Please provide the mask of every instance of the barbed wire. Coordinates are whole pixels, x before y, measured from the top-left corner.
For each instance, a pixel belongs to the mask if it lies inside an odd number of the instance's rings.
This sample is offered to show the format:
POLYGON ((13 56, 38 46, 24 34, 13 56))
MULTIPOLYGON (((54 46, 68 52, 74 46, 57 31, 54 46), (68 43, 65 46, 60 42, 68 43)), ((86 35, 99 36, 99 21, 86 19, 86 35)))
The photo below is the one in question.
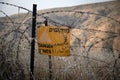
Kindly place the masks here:
POLYGON ((75 11, 71 10, 73 11, 69 10, 60 10, 56 11, 51 11, 39 14, 36 15, 38 16, 42 16, 44 18, 50 18, 47 16, 48 17, 42 15, 57 13, 59 13, 62 12, 60 13, 65 12, 70 12, 83 14, 89 14, 96 15, 108 18, 120 24, 120 21, 117 20, 109 16, 99 14, 91 12, 87 12, 79 11, 75 11))
MULTIPOLYGON (((56 11, 51 11, 38 14, 40 13, 37 13, 37 17, 39 17, 39 16, 45 19, 48 19, 49 23, 51 23, 55 25, 66 26, 70 28, 70 30, 72 26, 73 27, 72 25, 69 25, 61 23, 51 19, 51 18, 47 16, 43 16, 47 14, 48 16, 48 14, 59 13, 59 12, 61 13, 65 12, 74 13, 86 14, 91 15, 97 15, 107 18, 116 22, 120 24, 120 21, 117 20, 111 17, 105 15, 101 15, 96 13, 88 12, 79 11, 63 10, 60 10, 56 11)), ((99 47, 94 45, 96 44, 97 44, 102 41, 107 41, 105 40, 111 39, 116 37, 120 37, 120 33, 118 33, 110 31, 106 31, 94 29, 83 28, 79 30, 81 30, 89 31, 102 32, 108 34, 113 34, 115 35, 106 38, 94 37, 100 39, 99 41, 95 41, 92 45, 87 46, 81 45, 77 46, 73 45, 70 45, 70 48, 82 47, 85 48, 83 49, 88 48, 88 51, 90 51, 90 49, 94 46, 94 48, 108 48, 108 47, 99 47)), ((3 4, 13 6, 18 8, 18 16, 20 15, 19 10, 19 9, 23 9, 29 12, 28 13, 28 14, 26 14, 22 20, 20 21, 22 22, 14 22, 11 17, 8 16, 4 11, 0 10, 0 12, 4 14, 10 21, 11 22, 7 21, 1 21, 0 23, 4 23, 6 24, 10 23, 13 24, 14 27, 16 27, 15 24, 18 24, 25 25, 29 24, 29 22, 27 23, 28 20, 32 19, 31 15, 28 19, 27 15, 28 16, 29 13, 31 13, 33 12, 23 7, 8 3, 2 2, 0 2, 0 4, 3 4)), ((89 60, 93 60, 101 62, 107 64, 107 67, 111 67, 110 68, 112 67, 108 65, 110 64, 106 62, 106 61, 94 58, 91 57, 87 55, 88 56, 81 55, 83 56, 79 55, 73 54, 70 56, 77 57, 78 57, 76 61, 75 61, 71 64, 66 67, 67 68, 62 68, 63 70, 62 72, 64 73, 65 72, 69 69, 71 69, 76 66, 76 64, 80 61, 80 57, 83 57, 88 59, 89 60)), ((18 44, 16 52, 17 50, 17 57, 16 57, 17 59, 19 55, 18 54, 20 50, 20 46, 18 46, 22 44, 21 41, 23 38, 21 37, 25 36, 24 34, 31 26, 28 27, 22 32, 19 31, 20 27, 20 26, 15 29, 7 32, 7 33, 0 36, 1 39, 5 37, 3 36, 8 37, 6 36, 11 35, 9 34, 16 31, 16 30, 22 35, 19 37, 18 44)), ((27 68, 29 72, 32 76, 34 79, 35 77, 31 74, 29 66, 26 61, 27 68)), ((102 68, 100 67, 89 67, 85 66, 87 67, 80 66, 80 67, 85 68, 102 68)), ((109 49, 113 50, 111 49, 113 49, 117 51, 118 51, 119 54, 120 50, 115 48, 111 48, 109 47, 109 49)), ((44 24, 44 20, 43 22, 38 22, 35 24, 44 24)), ((78 37, 73 34, 71 35, 75 37, 75 38, 81 40, 78 37)), ((30 39, 29 41, 28 37, 25 37, 26 40, 27 38, 29 45, 30 43, 30 39)), ((13 39, 8 42, 8 43, 14 41, 15 38, 13 38, 13 39)), ((59 68, 53 68, 56 69, 61 69, 59 68)), ((57 73, 58 72, 54 73, 57 74, 57 73)), ((106 66, 102 67, 103 68, 106 66)))
MULTIPOLYGON (((94 29, 84 28, 80 28, 80 30, 86 30, 91 31, 102 32, 107 33, 116 34, 120 35, 120 33, 116 33, 111 31, 110 33, 110 31, 106 31, 94 29)), ((55 24, 61 25, 62 26, 66 26, 70 28, 73 26, 68 26, 68 25, 57 22, 47 17, 46 17, 49 21, 50 22, 54 23, 55 24)))
MULTIPOLYGON (((69 11, 60 10, 62 11, 55 11, 47 12, 39 14, 37 14, 37 16, 41 16, 45 18, 46 20, 46 17, 49 21, 54 23, 57 24, 64 26, 66 26, 70 27, 67 25, 56 22, 52 20, 48 17, 42 15, 53 13, 64 12, 72 12, 84 14, 84 13, 97 15, 109 18, 117 22, 120 22, 118 21, 113 18, 102 15, 94 13, 88 12, 77 11, 73 11, 67 10, 69 11)), ((33 12, 29 10, 19 6, 8 3, 2 2, 0 2, 2 4, 10 5, 15 7, 19 7, 17 8, 21 9, 19 8, 23 9, 28 10, 26 11, 33 12)), ((92 29, 81 29, 84 30, 90 30, 100 32, 110 33, 114 34, 118 34, 120 33, 116 33, 107 31, 98 30, 92 29)), ((11 21, 13 22, 0 22, 1 23, 8 23, 17 24, 21 24, 16 22, 15 22, 11 21)), ((6 15, 2 10, 1 12, 6 15)), ((21 23, 24 24, 28 24, 26 23, 21 23)), ((11 18, 9 17, 8 17, 9 19, 11 18)), ((39 21, 38 23, 40 23, 39 21)), ((41 23, 43 23, 42 21, 41 23)), ((8 16, 8 15, 7 14, 7 16, 8 16)))
POLYGON ((32 11, 26 8, 19 6, 9 3, 4 2, 0 2, 0 4, 3 4, 13 6, 27 11, 32 13, 32 11))
POLYGON ((26 23, 16 22, 10 22, 4 21, 0 21, 0 23, 4 23, 8 24, 6 23, 18 24, 28 24, 30 23, 26 23))
MULTIPOLYGON (((71 12, 85 14, 90 14, 97 15, 108 18, 117 22, 120 24, 120 21, 117 20, 109 16, 99 14, 91 12, 87 12, 79 11, 75 11, 71 10, 73 11, 69 10, 60 10, 56 11, 52 11, 46 12, 39 14, 37 12, 37 16, 42 16, 40 17, 46 18, 46 16, 44 16, 42 15, 54 13, 65 12, 71 12)), ((0 2, 2 4, 4 4, 16 7, 20 9, 23 9, 27 11, 32 13, 33 12, 28 9, 20 6, 19 6, 12 4, 4 2, 0 2)), ((49 17, 47 17, 47 18, 48 18, 49 17)))
MULTIPOLYGON (((18 8, 18 16, 20 16, 19 11, 20 11, 20 9, 23 9, 29 12, 23 18, 20 22, 15 22, 12 20, 12 18, 7 15, 4 11, 0 10, 1 13, 3 13, 8 18, 8 20, 10 20, 10 22, 9 21, 2 21, 2 22, 0 22, 0 23, 2 23, 2 24, 8 24, 8 23, 11 23, 14 26, 14 28, 16 27, 14 24, 19 24, 19 26, 16 29, 13 29, 13 30, 9 31, 6 33, 0 36, 1 37, 0 39, 3 39, 4 38, 4 36, 7 37, 9 34, 13 32, 18 31, 20 34, 23 34, 21 36, 25 36, 24 34, 28 28, 26 28, 26 30, 23 31, 23 32, 21 32, 19 30, 21 26, 24 24, 24 25, 29 23, 24 23, 25 18, 29 15, 29 13, 32 13, 33 12, 27 9, 20 6, 14 5, 9 3, 5 3, 5 2, 0 2, 0 4, 10 5, 9 6, 17 7, 18 8), (2 37, 3 37, 3 38, 2 37)), ((18 41, 18 47, 16 51, 17 52, 16 59, 17 59, 17 62, 19 59, 18 58, 19 45, 20 45, 20 42, 22 37, 20 37, 20 40, 18 41)), ((18 40, 14 38, 12 40, 8 41, 8 43, 10 42, 10 43, 13 42, 15 40, 18 40)), ((29 73, 31 73, 29 69, 29 73)), ((25 37, 28 40, 27 37, 25 37)), ((31 74, 33 78, 33 75, 31 74)), ((28 41, 28 42, 30 42, 28 41)), ((4 44, 4 45, 6 45, 4 44)), ((18 62, 20 64, 20 63, 18 62)), ((18 64, 16 66, 18 65, 18 64)), ((28 67, 28 68, 30 68, 28 67)), ((30 43, 29 43, 30 44, 30 43)), ((26 63, 27 64, 27 63, 26 63)))
MULTIPOLYGON (((114 36, 106 38, 101 38, 101 40, 99 41, 94 41, 96 42, 89 46, 76 46, 77 47, 89 48, 88 49, 86 53, 89 54, 90 49, 94 46, 93 45, 94 45, 102 41, 108 41, 106 40, 111 39, 115 37, 120 37, 120 33, 116 33, 111 31, 106 31, 93 29, 83 28, 85 29, 80 29, 83 30, 89 31, 102 32, 108 34, 114 34, 114 36)), ((107 16, 94 13, 90 12, 86 12, 76 11, 53 11, 49 12, 41 13, 41 14, 37 16, 42 16, 43 15, 52 13, 65 12, 72 12, 84 14, 89 14, 98 15, 106 18, 110 18, 109 19, 114 21, 120 24, 120 22, 116 20, 113 18, 107 16)), ((64 72, 63 73, 67 71, 67 70, 76 66, 77 62, 81 61, 80 60, 79 56, 80 57, 81 56, 75 55, 79 58, 76 59, 78 60, 74 62, 68 66, 62 71, 60 72, 64 72)), ((56 24, 59 25, 64 26, 68 26, 69 28, 73 27, 62 23, 57 22, 51 19, 49 19, 51 18, 47 16, 43 16, 43 17, 48 19, 50 23, 51 22, 54 23, 56 26, 56 24)), ((89 55, 85 56, 87 57, 87 63, 85 64, 90 64, 90 61, 89 60, 93 58, 89 57, 89 55)), ((95 45, 94 48, 104 48, 104 49, 109 47, 97 47, 95 45)), ((102 61, 100 62, 104 63, 104 61, 93 59, 96 61, 102 61)), ((118 51, 118 54, 120 52, 119 49, 115 49, 114 47, 114 49, 118 51)), ((114 60, 120 59, 118 58, 116 59, 113 53, 114 60)), ((113 48, 108 48, 112 50, 113 48)), ((75 47, 75 46, 71 46, 71 47, 75 47)), ((95 67, 91 67, 92 69, 95 67)), ((54 73, 57 74, 57 73, 58 72, 54 73)), ((74 34, 73 35, 76 37, 74 34)), ((71 56, 73 56, 72 54, 71 56)), ((88 68, 90 68, 89 66, 88 68)), ((115 64, 116 66, 116 63, 115 64)))
POLYGON ((4 12, 1 10, 0 11, 0 12, 4 14, 11 22, 14 27, 16 26, 12 23, 14 23, 12 19, 4 12))

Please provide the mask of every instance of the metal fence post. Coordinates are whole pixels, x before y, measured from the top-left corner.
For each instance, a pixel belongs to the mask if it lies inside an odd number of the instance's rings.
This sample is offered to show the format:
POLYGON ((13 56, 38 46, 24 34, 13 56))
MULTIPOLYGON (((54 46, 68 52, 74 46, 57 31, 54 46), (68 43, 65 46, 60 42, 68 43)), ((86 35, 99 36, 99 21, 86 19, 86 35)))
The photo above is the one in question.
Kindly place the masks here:
MULTIPOLYGON (((49 56, 49 80, 52 80, 52 59, 50 55, 49 56)), ((48 26, 48 22, 47 17, 44 23, 45 23, 45 26, 48 26)))
POLYGON ((35 48, 35 43, 36 29, 36 14, 37 8, 36 10, 37 5, 35 4, 33 4, 33 8, 32 21, 32 37, 31 46, 31 50, 30 63, 30 80, 34 80, 34 62, 35 48))

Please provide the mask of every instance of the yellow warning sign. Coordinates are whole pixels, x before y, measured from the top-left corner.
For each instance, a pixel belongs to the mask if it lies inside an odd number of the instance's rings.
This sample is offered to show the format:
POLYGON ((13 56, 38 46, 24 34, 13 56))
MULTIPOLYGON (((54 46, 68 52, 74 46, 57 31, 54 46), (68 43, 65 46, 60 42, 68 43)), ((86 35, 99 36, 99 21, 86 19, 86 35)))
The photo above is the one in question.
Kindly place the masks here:
POLYGON ((41 54, 45 54, 53 56, 69 56, 70 54, 70 31, 68 27, 65 27, 61 26, 63 27, 51 26, 41 26, 43 27, 39 27, 37 30, 37 37, 39 52, 41 54))

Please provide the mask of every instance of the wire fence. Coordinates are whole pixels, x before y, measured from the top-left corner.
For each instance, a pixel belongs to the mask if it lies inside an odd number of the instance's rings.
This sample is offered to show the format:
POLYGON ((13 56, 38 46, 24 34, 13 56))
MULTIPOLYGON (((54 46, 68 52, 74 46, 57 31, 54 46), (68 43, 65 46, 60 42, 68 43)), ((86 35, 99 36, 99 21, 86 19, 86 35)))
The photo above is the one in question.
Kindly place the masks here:
MULTIPOLYGON (((49 58, 47 55, 43 55, 39 54, 36 38, 35 62, 34 77, 33 75, 34 80, 50 80, 49 75, 53 76, 52 77, 51 80, 119 80, 120 78, 120 74, 119 72, 120 68, 119 63, 120 65, 120 50, 118 42, 120 41, 120 30, 119 32, 120 21, 117 20, 111 17, 106 15, 102 15, 98 13, 92 12, 75 11, 71 10, 60 10, 56 11, 51 11, 43 13, 37 13, 37 26, 43 26, 46 19, 48 20, 48 25, 53 26, 66 26, 70 28, 70 49, 71 55, 68 57, 53 57, 52 55, 51 59, 52 65, 50 70, 49 65, 49 58)), ((1 17, 0 22, 0 72, 0 80, 29 80, 30 75, 30 45, 32 38, 31 39, 32 11, 31 11, 27 9, 26 8, 11 4, 10 3, 0 2, 0 4, 17 7, 18 11, 16 15, 14 16, 8 16, 4 11, 0 10, 0 14, 1 13, 6 16, 5 17, 1 17), (20 9, 26 10, 26 13, 22 14, 20 13, 20 9)))

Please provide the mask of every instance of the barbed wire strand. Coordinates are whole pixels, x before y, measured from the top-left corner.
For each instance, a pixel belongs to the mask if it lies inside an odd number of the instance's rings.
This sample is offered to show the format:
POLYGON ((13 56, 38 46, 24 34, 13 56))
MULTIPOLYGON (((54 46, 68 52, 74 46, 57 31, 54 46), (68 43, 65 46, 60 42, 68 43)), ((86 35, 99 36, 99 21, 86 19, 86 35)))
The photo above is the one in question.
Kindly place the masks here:
POLYGON ((19 6, 9 3, 4 2, 0 2, 0 4, 3 4, 13 6, 19 8, 20 8, 27 11, 32 13, 32 11, 26 8, 19 6))

